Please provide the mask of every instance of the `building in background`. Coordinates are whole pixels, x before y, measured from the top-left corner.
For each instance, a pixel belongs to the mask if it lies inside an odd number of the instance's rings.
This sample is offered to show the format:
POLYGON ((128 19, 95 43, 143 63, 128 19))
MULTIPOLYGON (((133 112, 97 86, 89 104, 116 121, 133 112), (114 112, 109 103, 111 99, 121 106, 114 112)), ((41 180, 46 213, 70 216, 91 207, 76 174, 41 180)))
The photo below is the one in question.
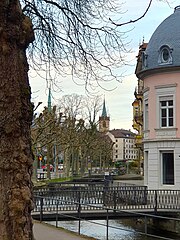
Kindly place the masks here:
MULTIPOLYGON (((137 134, 135 137, 135 148, 137 149, 138 155, 138 160, 137 158, 138 164, 138 168, 141 174, 143 175, 144 173, 144 166, 143 147, 143 141, 142 143, 143 137, 143 94, 144 84, 142 79, 138 78, 138 85, 135 90, 134 94, 135 98, 134 102, 132 103, 133 109, 133 123, 132 127, 136 130, 137 134)), ((142 68, 142 54, 146 49, 147 45, 148 44, 143 42, 140 46, 139 48, 139 52, 137 58, 137 63, 135 71, 135 74, 141 70, 142 68)))
MULTIPOLYGON (((171 189, 180 190, 180 113, 179 109, 180 103, 180 24, 180 6, 175 8, 174 13, 164 20, 158 27, 153 34, 146 48, 141 50, 141 55, 137 64, 136 72, 137 78, 143 80, 144 85, 143 88, 143 130, 144 134, 143 138, 144 152, 144 169, 145 183, 149 189, 171 189)), ((134 102, 134 109, 136 106, 134 102)))
POLYGON ((103 102, 103 107, 101 116, 99 118, 99 132, 104 135, 104 138, 108 136, 110 140, 110 144, 112 151, 112 161, 114 164, 117 163, 121 163, 125 164, 135 160, 137 161, 139 153, 138 154, 138 149, 135 148, 136 134, 130 131, 131 130, 120 129, 116 129, 110 130, 110 118, 107 114, 105 103, 105 99, 103 102))
POLYGON ((135 150, 135 136, 137 135, 129 130, 119 129, 114 129, 109 131, 108 130, 107 134, 113 143, 113 162, 115 163, 119 162, 124 163, 137 160, 138 156, 138 152, 136 148, 135 150))

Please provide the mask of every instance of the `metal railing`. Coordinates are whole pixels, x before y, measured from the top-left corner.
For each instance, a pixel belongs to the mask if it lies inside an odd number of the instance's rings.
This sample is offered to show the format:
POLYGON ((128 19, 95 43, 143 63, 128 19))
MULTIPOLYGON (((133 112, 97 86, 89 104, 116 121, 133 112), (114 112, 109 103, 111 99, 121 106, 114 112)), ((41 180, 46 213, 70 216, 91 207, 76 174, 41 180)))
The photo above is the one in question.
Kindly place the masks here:
MULTIPOLYGON (((88 204, 82 208, 85 210, 92 210, 95 208, 92 206, 105 206, 111 208, 115 210, 140 210, 138 209, 146 210, 148 209, 153 210, 156 212, 160 209, 176 210, 180 210, 180 190, 147 190, 147 188, 143 186, 128 186, 114 187, 98 186, 91 188, 87 188, 82 186, 80 187, 57 188, 52 187, 46 188, 41 188, 34 190, 34 195, 36 195, 44 197, 43 204, 44 211, 50 209, 53 211, 56 206, 56 202, 57 198, 59 202, 59 211, 77 211, 77 205, 72 203, 76 202, 80 202, 82 204, 88 204)), ((39 207, 40 204, 39 201, 35 201, 35 209, 39 207)))
MULTIPOLYGON (((109 228, 114 228, 122 230, 122 229, 117 227, 111 226, 109 224, 109 216, 110 212, 114 212, 114 208, 112 208, 108 207, 83 203, 81 201, 81 193, 82 192, 78 191, 78 201, 74 201, 62 199, 60 199, 52 197, 38 196, 34 196, 34 201, 35 205, 34 212, 38 211, 40 215, 40 221, 43 221, 43 215, 48 212, 52 212, 53 211, 56 216, 56 227, 58 227, 58 218, 60 214, 64 216, 68 213, 61 212, 62 206, 68 205, 72 207, 73 205, 73 210, 77 211, 77 217, 72 216, 68 214, 68 218, 72 218, 72 220, 78 220, 78 234, 81 234, 81 220, 85 221, 86 220, 81 218, 81 217, 83 209, 88 209, 101 210, 106 211, 106 223, 105 225, 96 223, 91 221, 88 221, 95 224, 102 225, 106 227, 106 240, 110 239, 109 238, 109 228)), ((159 236, 148 233, 148 220, 149 218, 158 219, 169 220, 180 223, 180 219, 178 218, 167 217, 149 214, 147 214, 131 211, 133 210, 122 210, 116 209, 116 213, 117 212, 121 213, 125 211, 136 216, 138 218, 143 218, 144 220, 144 232, 134 231, 136 230, 123 229, 123 230, 128 231, 135 232, 149 237, 153 237, 158 239, 169 240, 173 240, 172 238, 162 237, 164 236, 159 236)), ((157 201, 161 199, 156 197, 157 201)), ((156 194, 155 195, 158 193, 155 190, 156 194)))

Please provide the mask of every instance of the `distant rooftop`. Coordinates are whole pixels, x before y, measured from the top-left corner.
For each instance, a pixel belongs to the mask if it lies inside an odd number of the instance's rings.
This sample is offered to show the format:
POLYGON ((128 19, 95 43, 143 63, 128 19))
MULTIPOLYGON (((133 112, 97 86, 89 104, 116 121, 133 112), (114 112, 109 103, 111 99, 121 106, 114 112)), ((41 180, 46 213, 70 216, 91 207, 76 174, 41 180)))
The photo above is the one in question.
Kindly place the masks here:
POLYGON ((108 131, 116 138, 134 138, 135 134, 136 133, 131 132, 130 130, 120 129, 115 129, 108 131))

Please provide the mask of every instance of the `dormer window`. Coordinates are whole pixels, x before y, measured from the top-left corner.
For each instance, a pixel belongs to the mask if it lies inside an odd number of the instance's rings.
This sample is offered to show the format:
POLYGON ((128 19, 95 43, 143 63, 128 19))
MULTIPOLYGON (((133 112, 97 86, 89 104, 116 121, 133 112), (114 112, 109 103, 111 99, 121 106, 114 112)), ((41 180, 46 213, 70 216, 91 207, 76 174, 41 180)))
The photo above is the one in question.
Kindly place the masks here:
POLYGON ((146 69, 147 67, 147 55, 144 50, 142 53, 142 69, 146 69))
POLYGON ((169 48, 169 46, 165 45, 161 47, 159 52, 159 56, 158 63, 161 65, 168 64, 172 64, 172 49, 169 48))
POLYGON ((162 51, 162 57, 161 55, 162 59, 162 62, 168 62, 170 57, 170 54, 168 49, 166 48, 165 47, 162 51))

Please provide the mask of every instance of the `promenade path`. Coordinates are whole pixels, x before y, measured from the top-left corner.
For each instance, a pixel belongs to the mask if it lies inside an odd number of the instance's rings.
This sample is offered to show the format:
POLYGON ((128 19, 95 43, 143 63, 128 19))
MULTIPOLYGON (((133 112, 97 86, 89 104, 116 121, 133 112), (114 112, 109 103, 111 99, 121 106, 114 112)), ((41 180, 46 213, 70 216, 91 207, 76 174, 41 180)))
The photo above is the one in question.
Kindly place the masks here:
POLYGON ((126 174, 121 176, 120 176, 118 180, 114 180, 114 183, 119 183, 117 182, 130 185, 132 184, 133 185, 144 186, 144 180, 140 178, 144 178, 140 176, 135 174, 126 174))
POLYGON ((94 239, 89 237, 88 237, 76 234, 76 233, 71 232, 64 229, 58 228, 55 227, 45 223, 41 223, 37 221, 34 221, 33 231, 35 240, 77 240, 94 239))

